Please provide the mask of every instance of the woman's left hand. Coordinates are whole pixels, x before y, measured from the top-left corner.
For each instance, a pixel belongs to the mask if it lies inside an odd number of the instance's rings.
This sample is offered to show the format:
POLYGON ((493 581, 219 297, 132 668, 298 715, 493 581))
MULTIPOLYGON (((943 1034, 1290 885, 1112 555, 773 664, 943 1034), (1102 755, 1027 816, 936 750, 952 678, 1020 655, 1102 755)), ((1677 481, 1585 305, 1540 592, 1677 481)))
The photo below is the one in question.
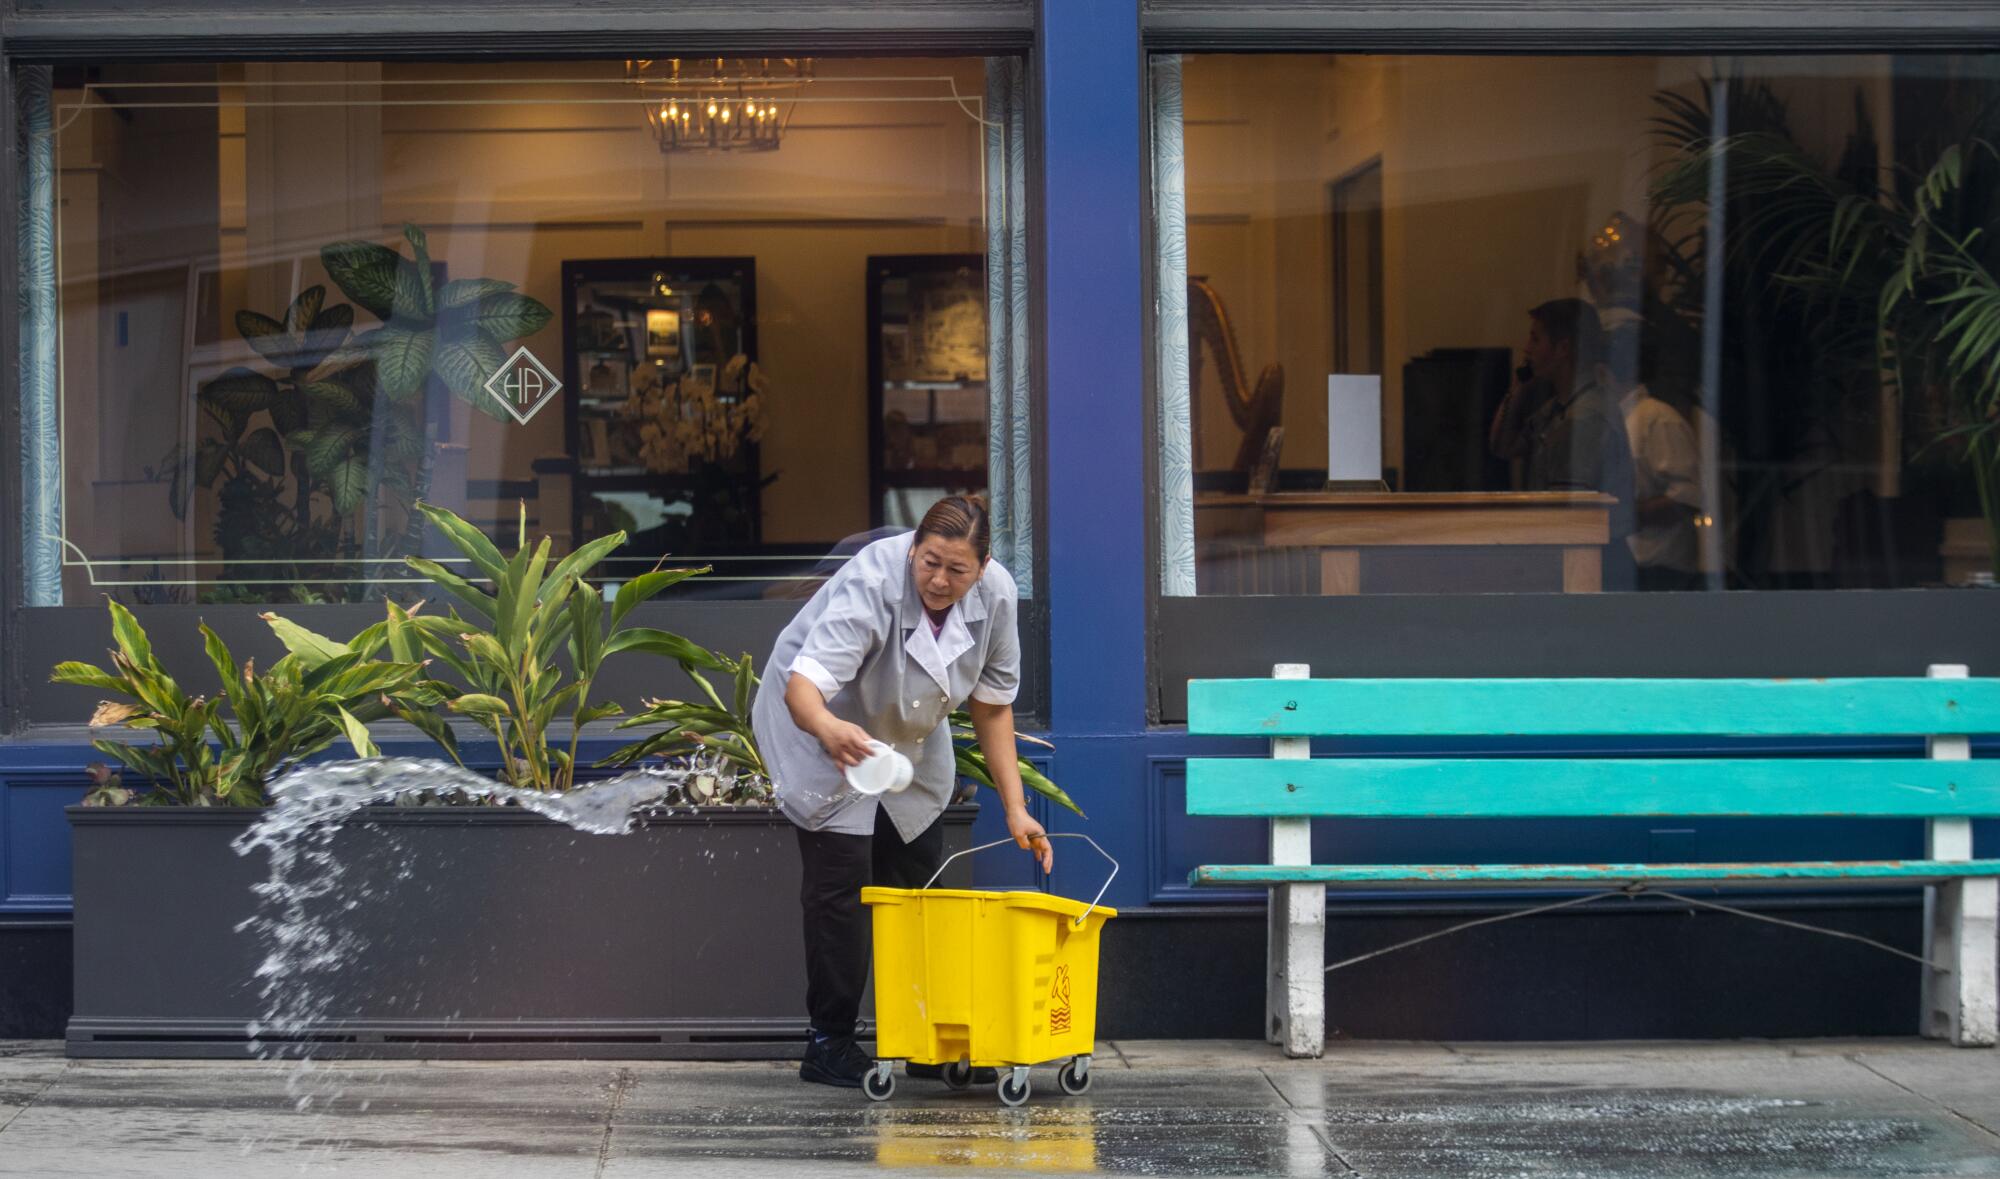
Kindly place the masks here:
POLYGON ((1046 836, 1043 826, 1023 808, 1010 810, 1007 814, 1006 820, 1009 833, 1019 847, 1035 855, 1043 873, 1052 871, 1053 857, 1052 841, 1046 836))

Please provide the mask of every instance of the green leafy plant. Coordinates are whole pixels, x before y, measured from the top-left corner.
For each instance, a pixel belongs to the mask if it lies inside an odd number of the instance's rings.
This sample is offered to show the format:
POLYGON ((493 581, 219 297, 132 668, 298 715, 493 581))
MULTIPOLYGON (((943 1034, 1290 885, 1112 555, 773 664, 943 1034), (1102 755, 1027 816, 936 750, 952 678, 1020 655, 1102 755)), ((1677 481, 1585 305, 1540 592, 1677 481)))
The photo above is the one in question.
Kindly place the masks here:
MULTIPOLYGON (((196 399, 210 432, 192 451, 177 446, 163 465, 175 514, 184 519, 194 487, 218 491, 215 536, 226 560, 330 560, 415 552, 423 521, 413 507, 428 489, 429 469, 423 392, 435 382, 497 419, 506 415, 482 387, 506 359, 505 345, 541 330, 553 318, 550 308, 501 279, 473 278, 436 284, 423 230, 404 225, 413 258, 374 242, 338 241, 321 248, 321 264, 350 304, 327 304, 324 285, 308 286, 278 318, 243 309, 234 316, 238 333, 276 372, 235 367, 201 387, 196 399), (357 306, 382 321, 355 335, 357 306)), ((339 577, 331 566, 260 566, 257 578, 304 581, 339 577)), ((219 594, 265 601, 260 589, 247 585, 219 594)))
MULTIPOLYGON (((477 722, 500 742, 504 781, 518 788, 563 792, 575 785, 576 747, 585 725, 623 713, 614 701, 593 702, 590 692, 605 659, 624 652, 642 652, 677 659, 701 659, 705 653, 688 639, 659 629, 621 625, 633 609, 681 580, 707 572, 707 568, 656 569, 623 583, 611 604, 607 621, 602 594, 585 578, 594 567, 626 541, 623 531, 593 540, 550 567, 550 538, 529 549, 525 503, 521 506, 516 553, 509 559, 474 526, 447 510, 419 502, 418 509, 466 557, 475 576, 493 586, 493 592, 435 562, 412 556, 405 561, 467 608, 464 616, 454 608, 447 617, 411 617, 412 632, 422 649, 453 669, 470 690, 448 689, 448 708, 477 722), (551 747, 547 734, 560 713, 571 722, 568 748, 551 747), (566 651, 568 669, 556 660, 566 651)), ((456 744, 432 731, 456 758, 456 744)))
MULTIPOLYGON (((1988 103, 1921 165, 1882 170, 1866 105, 1856 96, 1854 131, 1838 161, 1821 162, 1800 146, 1769 86, 1732 78, 1703 87, 1729 86, 1732 135, 1713 137, 1714 117, 1705 102, 1663 94, 1659 129, 1677 152, 1655 187, 1656 204, 1669 211, 1720 213, 1727 227, 1725 301, 1736 310, 1723 329, 1725 349, 1739 360, 1755 351, 1776 362, 1762 375, 1737 370, 1734 377, 1790 384, 1802 394, 1770 405, 1787 420, 1737 423, 1737 436, 1792 438, 1802 448, 1801 432, 1841 420, 1859 424, 1864 448, 1874 438, 1885 389, 1890 412, 1922 452, 1953 452, 1970 470, 2000 568, 2000 275, 2000 151, 1994 147, 2000 111, 1988 103), (1725 210, 1707 210, 1709 175, 1715 167, 1725 168, 1729 204, 1725 210)), ((1699 235, 1678 255, 1691 280, 1681 288, 1699 290, 1699 235)))
POLYGON ((413 258, 371 241, 341 241, 323 247, 320 258, 329 275, 350 300, 382 321, 380 326, 357 336, 351 349, 333 358, 335 362, 370 359, 385 397, 397 403, 417 398, 433 374, 454 394, 499 420, 507 414, 484 390, 485 383, 507 360, 506 344, 540 331, 552 319, 552 311, 538 300, 518 292, 513 283, 489 278, 458 279, 436 285, 425 232, 407 223, 402 230, 412 249, 413 258))
MULTIPOLYGON (((658 725, 665 727, 609 755, 603 764, 629 765, 648 757, 681 758, 704 750, 718 756, 741 773, 769 779, 752 722, 751 709, 760 682, 748 653, 733 660, 717 652, 699 649, 679 658, 680 666, 701 691, 705 701, 648 700, 646 709, 616 726, 621 729, 658 725), (725 700, 704 673, 718 672, 730 677, 731 695, 725 700)), ((949 719, 957 772, 978 785, 998 790, 967 711, 954 711, 949 719)), ((1023 786, 1082 816, 1083 810, 1058 786, 1023 759, 1017 763, 1023 786)), ((1016 739, 1052 749, 1049 742, 1019 734, 1016 739)))
POLYGON ((52 682, 98 688, 126 699, 99 703, 90 725, 154 732, 158 742, 146 747, 99 738, 92 746, 142 776, 152 789, 140 794, 126 789, 114 775, 93 773, 92 800, 102 803, 135 802, 158 804, 265 806, 267 784, 285 769, 345 738, 360 757, 378 755, 366 725, 387 716, 424 714, 443 697, 418 660, 378 661, 373 657, 393 632, 407 626, 407 616, 374 626, 349 643, 338 643, 270 613, 262 616, 290 652, 265 672, 237 663, 222 640, 203 623, 206 653, 220 680, 220 695, 190 697, 156 658, 147 632, 123 605, 108 602, 115 644, 108 671, 84 662, 62 662, 53 669, 52 682))
MULTIPOLYGON (((1736 576, 1747 585, 1765 585, 1776 575, 1768 567, 1769 538, 1783 504, 1818 474, 1864 448, 1872 435, 1871 400, 1851 365, 1838 360, 1830 324, 1787 289, 1781 277, 1785 245, 1814 230, 1800 214, 1811 194, 1751 184, 1735 170, 1731 143, 1790 144, 1797 151, 1789 108, 1769 82, 1755 76, 1731 75, 1701 80, 1691 96, 1664 89, 1655 95, 1654 135, 1670 154, 1653 180, 1653 260, 1659 293, 1649 292, 1644 309, 1647 336, 1660 360, 1649 384, 1683 404, 1701 403, 1703 340, 1713 336, 1719 363, 1719 424, 1736 451, 1732 487, 1738 499, 1736 576), (1711 208, 1711 178, 1718 167, 1725 168, 1721 203, 1711 208), (1717 140, 1718 112, 1725 111, 1731 139, 1717 140)), ((1877 147, 1869 123, 1861 119, 1837 160, 1824 166, 1859 183, 1872 172, 1877 147)))
MULTIPOLYGON (((366 369, 319 377, 313 372, 348 339, 353 317, 351 306, 325 306, 325 287, 315 285, 302 292, 278 319, 245 309, 236 313, 236 327, 243 339, 278 370, 276 376, 238 365, 200 387, 196 395, 197 408, 211 428, 192 450, 177 444, 163 464, 169 484, 170 508, 185 520, 193 488, 219 491, 219 506, 213 533, 225 560, 272 560, 336 556, 342 531, 340 520, 312 512, 315 487, 326 493, 340 515, 353 510, 367 486, 366 430, 359 434, 360 446, 323 454, 310 450, 311 424, 338 418, 367 420, 373 401, 366 369)), ((299 577, 304 570, 289 566, 285 576, 299 577)))
POLYGON ((617 766, 629 765, 647 757, 681 758, 706 750, 742 774, 769 781, 753 727, 750 710, 760 681, 749 653, 733 660, 716 652, 697 647, 676 658, 685 674, 696 684, 704 699, 699 703, 667 698, 647 700, 645 710, 618 724, 619 730, 655 725, 664 727, 610 754, 602 764, 617 766), (718 673, 727 677, 731 695, 726 699, 717 692, 706 673, 718 673))
MULTIPOLYGON (((1931 444, 1957 447, 1974 480, 1994 568, 2000 569, 2000 283, 1995 277, 2000 268, 2000 212, 1993 204, 2000 191, 2000 153, 1987 139, 1975 137, 1946 147, 1929 169, 1913 179, 1908 197, 1824 185, 1824 235, 1798 242, 1785 254, 1783 277, 1818 309, 1860 305, 1863 337, 1873 346, 1867 354, 1882 382, 1932 422, 1931 444)), ((1802 183, 1810 173, 1793 156, 1771 156, 1761 184, 1802 183)))
POLYGON ((123 786, 121 773, 101 762, 92 762, 85 768, 93 786, 86 793, 81 805, 96 807, 129 805, 137 796, 136 792, 123 786))
MULTIPOLYGON (((280 321, 247 310, 237 312, 237 330, 282 373, 277 379, 239 367, 205 387, 202 394, 224 399, 235 412, 269 410, 272 425, 252 436, 264 439, 265 449, 281 444, 280 453, 291 451, 302 517, 315 487, 325 492, 338 518, 355 514, 370 492, 371 430, 379 409, 372 369, 359 365, 321 372, 322 366, 348 338, 354 311, 347 305, 324 306, 324 288, 316 285, 303 292, 280 321)), ((406 461, 382 472, 389 486, 409 497, 414 493, 408 470, 422 455, 422 427, 410 412, 382 414, 384 441, 406 461)))
MULTIPOLYGON (((997 790, 986 756, 977 743, 977 736, 969 711, 957 710, 949 717, 957 771, 960 775, 984 787, 997 790)), ((1087 818, 1081 808, 1057 785, 1022 758, 1016 767, 1025 788, 1045 797, 1082 817, 1087 818)), ((1053 750, 1054 746, 1047 741, 1017 733, 1017 740, 1053 750)))

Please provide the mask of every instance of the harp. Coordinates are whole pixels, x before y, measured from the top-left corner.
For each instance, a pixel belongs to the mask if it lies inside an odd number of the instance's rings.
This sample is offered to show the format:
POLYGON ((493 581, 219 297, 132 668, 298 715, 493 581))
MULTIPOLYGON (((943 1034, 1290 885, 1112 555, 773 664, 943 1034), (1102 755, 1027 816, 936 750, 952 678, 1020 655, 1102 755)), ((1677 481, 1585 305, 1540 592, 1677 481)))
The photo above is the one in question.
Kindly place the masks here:
POLYGON ((1265 366, 1253 387, 1249 386, 1232 324, 1220 294, 1203 278, 1188 279, 1190 359, 1190 415, 1193 470, 1204 470, 1202 418, 1200 411, 1203 397, 1204 349, 1213 355, 1224 404, 1242 435, 1229 470, 1248 476, 1264 450, 1268 433, 1281 422, 1284 376, 1282 365, 1275 363, 1265 366))

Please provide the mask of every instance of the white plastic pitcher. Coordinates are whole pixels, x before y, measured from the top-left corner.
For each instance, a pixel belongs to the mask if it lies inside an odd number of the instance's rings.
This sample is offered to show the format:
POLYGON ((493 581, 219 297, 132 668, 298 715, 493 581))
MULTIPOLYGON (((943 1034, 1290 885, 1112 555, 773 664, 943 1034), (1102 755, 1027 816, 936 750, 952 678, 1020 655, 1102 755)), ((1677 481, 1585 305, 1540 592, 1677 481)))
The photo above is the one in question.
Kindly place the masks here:
POLYGON ((907 757, 879 740, 870 740, 871 755, 859 763, 844 770, 844 777, 850 788, 863 795, 873 796, 905 790, 913 779, 913 765, 907 757))

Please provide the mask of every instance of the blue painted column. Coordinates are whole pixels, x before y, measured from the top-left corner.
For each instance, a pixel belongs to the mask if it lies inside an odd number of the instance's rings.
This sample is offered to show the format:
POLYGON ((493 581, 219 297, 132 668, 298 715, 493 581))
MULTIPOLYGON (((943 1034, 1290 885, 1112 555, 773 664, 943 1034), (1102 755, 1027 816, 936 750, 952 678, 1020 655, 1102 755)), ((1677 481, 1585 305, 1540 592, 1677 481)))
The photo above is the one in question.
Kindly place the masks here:
POLYGON ((1053 726, 1064 735, 1135 733, 1144 728, 1146 586, 1152 564, 1145 550, 1143 335, 1141 214, 1143 189, 1141 53, 1137 0, 1040 0, 1036 74, 1041 96, 1046 386, 1048 574, 1051 627, 1053 726))
MULTIPOLYGON (((1142 213, 1145 195, 1142 69, 1138 0, 1039 0, 1035 68, 1042 150, 1040 185, 1044 304, 1039 326, 1045 360, 1047 576, 1054 770, 1091 816, 1086 824, 1054 811, 1054 827, 1088 833, 1124 866, 1108 902, 1127 906, 1144 902, 1147 870, 1146 645, 1147 588, 1155 567, 1146 548, 1144 334, 1142 213)), ((1104 878, 1106 865, 1078 841, 1058 841, 1054 892, 1090 897, 1104 878)))

